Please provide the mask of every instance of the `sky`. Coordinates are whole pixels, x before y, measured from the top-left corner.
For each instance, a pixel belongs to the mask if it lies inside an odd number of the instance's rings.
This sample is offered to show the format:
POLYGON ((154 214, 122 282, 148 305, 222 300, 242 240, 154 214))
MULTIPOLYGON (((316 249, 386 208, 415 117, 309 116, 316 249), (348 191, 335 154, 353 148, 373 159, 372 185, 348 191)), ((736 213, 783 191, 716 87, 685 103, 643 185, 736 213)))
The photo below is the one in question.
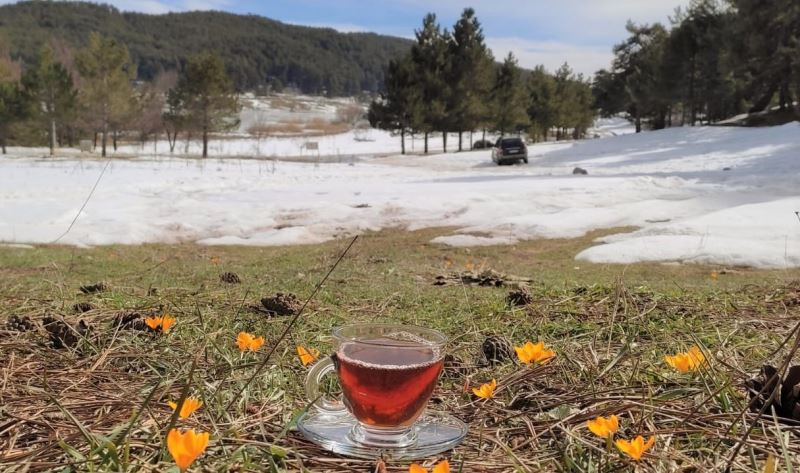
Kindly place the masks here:
MULTIPOLYGON (((149 13, 210 9, 261 15, 284 22, 304 25, 331 27, 344 32, 367 31, 411 38, 427 12, 436 13, 443 26, 451 28, 465 7, 472 6, 483 25, 488 44, 497 59, 501 59, 511 50, 523 67, 532 68, 541 63, 551 72, 567 61, 575 71, 588 75, 610 64, 612 46, 626 37, 625 24, 629 18, 638 23, 666 22, 677 6, 686 6, 690 0, 476 0, 469 1, 443 0, 174 0, 105 0, 121 9, 149 13)), ((0 4, 12 2, 0 0, 0 4)))

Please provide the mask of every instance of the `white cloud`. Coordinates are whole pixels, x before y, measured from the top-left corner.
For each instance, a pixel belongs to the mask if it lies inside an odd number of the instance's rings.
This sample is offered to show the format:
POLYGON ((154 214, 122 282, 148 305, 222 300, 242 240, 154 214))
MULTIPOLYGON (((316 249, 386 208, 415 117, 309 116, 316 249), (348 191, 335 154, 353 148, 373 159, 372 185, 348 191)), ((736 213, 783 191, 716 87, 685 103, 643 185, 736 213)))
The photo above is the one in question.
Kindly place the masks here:
POLYGON ((522 67, 530 69, 543 64, 547 70, 553 72, 561 66, 564 62, 568 62, 571 68, 578 73, 582 73, 588 78, 601 68, 609 68, 613 55, 608 47, 600 46, 584 46, 554 41, 534 41, 518 38, 497 38, 489 37, 486 44, 491 48, 497 61, 502 61, 509 51, 515 55, 522 67))
MULTIPOLYGON (((686 7, 690 0, 560 0, 556 2, 552 0, 473 0, 467 3, 460 0, 439 0, 434 3, 429 0, 393 0, 417 9, 428 10, 448 18, 457 17, 466 6, 473 7, 486 28, 488 35, 498 35, 505 25, 511 27, 521 24, 530 24, 529 34, 523 36, 556 41, 572 41, 581 43, 594 42, 594 43, 620 40, 625 33, 625 24, 629 18, 638 23, 666 22, 677 6, 686 7)), ((613 44, 608 44, 609 50, 613 44)))

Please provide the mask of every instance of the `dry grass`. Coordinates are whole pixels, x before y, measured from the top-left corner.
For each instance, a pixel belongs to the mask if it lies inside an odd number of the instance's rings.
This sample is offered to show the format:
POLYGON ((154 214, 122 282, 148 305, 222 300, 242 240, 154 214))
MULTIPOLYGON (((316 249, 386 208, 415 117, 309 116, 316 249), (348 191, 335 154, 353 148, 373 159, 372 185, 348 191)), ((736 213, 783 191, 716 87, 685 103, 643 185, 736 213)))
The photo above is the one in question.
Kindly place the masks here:
POLYGON ((308 121, 293 121, 269 124, 254 125, 247 130, 249 134, 266 137, 275 136, 306 136, 310 137, 319 136, 323 136, 343 133, 349 131, 350 125, 346 123, 334 123, 321 118, 315 118, 308 121))
MULTIPOLYGON (((307 406, 300 388, 306 371, 294 354, 295 343, 330 350, 330 327, 364 320, 414 323, 442 330, 452 338, 449 353, 463 363, 462 369, 446 372, 433 403, 470 423, 470 436, 448 456, 458 472, 552 471, 603 472, 634 470, 634 465, 587 432, 586 419, 616 413, 621 421, 620 437, 656 435, 656 444, 636 471, 723 471, 749 425, 756 426, 730 465, 731 471, 762 471, 769 454, 779 459, 779 472, 799 467, 798 424, 748 412, 743 382, 765 363, 780 365, 794 345, 800 316, 799 272, 644 264, 625 267, 576 263, 571 257, 600 232, 581 239, 540 241, 499 248, 453 249, 426 244, 441 229, 417 232, 384 232, 364 237, 343 262, 269 362, 269 369, 246 384, 264 353, 241 356, 233 341, 242 329, 264 336, 273 347, 288 320, 249 309, 264 295, 289 291, 305 298, 343 249, 343 242, 292 248, 216 248, 154 245, 81 250, 59 247, 30 250, 0 249, 0 325, 11 317, 29 317, 36 327, 28 332, 0 330, 0 471, 49 471, 69 466, 75 471, 165 471, 171 464, 162 442, 172 418, 165 401, 178 399, 184 390, 203 399, 204 407, 183 425, 212 432, 211 446, 196 465, 197 471, 370 471, 376 462, 338 458, 309 444, 291 429, 292 419, 307 406), (480 363, 481 342, 493 334, 515 342, 544 339, 558 355, 546 366, 525 369, 512 360, 493 367, 480 363), (535 280, 529 286, 532 304, 514 308, 506 303, 508 288, 432 284, 438 274, 488 269, 535 280), (114 325, 118 313, 145 313, 169 311, 179 322, 171 332, 162 336, 114 325), (71 348, 53 349, 41 321, 49 313, 76 325, 80 318, 93 328, 71 348), (707 368, 694 375, 681 375, 665 365, 662 356, 700 344, 711 361, 707 368), (479 402, 465 389, 497 377, 497 398, 479 402), (84 296, 78 286, 104 279, 110 290, 84 296), (235 272, 244 281, 239 285, 224 284, 218 277, 224 271, 235 272), (96 308, 80 315, 73 310, 75 302, 91 302, 96 308), (717 280, 710 277, 711 271, 724 271, 717 280)), ((407 471, 408 463, 388 462, 388 471, 407 471)))

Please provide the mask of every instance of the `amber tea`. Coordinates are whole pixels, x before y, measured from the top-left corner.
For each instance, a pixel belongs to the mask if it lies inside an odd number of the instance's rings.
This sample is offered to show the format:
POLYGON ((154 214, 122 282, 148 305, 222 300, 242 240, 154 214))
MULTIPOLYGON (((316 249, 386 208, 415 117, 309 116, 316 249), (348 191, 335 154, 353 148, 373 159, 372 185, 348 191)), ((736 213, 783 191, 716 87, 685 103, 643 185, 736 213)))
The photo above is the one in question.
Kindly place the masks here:
POLYGON ((344 401, 351 413, 364 425, 380 428, 410 427, 423 411, 434 389, 443 366, 442 356, 435 347, 411 341, 399 342, 395 340, 378 338, 365 343, 345 343, 339 347, 334 360, 344 396, 344 401))

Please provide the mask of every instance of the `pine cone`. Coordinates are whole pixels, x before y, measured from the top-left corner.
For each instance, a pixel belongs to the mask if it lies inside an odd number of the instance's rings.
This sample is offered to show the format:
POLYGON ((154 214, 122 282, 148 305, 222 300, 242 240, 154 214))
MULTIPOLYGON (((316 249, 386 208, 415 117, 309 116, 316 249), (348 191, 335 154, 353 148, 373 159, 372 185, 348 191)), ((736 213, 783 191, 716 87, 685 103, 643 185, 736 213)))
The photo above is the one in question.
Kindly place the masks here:
POLYGON ((80 291, 85 294, 89 294, 107 291, 109 287, 106 283, 100 282, 95 284, 89 285, 85 285, 80 287, 80 291))
POLYGON ((28 316, 21 317, 21 318, 13 314, 6 323, 6 329, 10 331, 22 332, 26 332, 34 330, 35 326, 28 316))
POLYGON ((124 311, 119 313, 114 317, 113 326, 122 329, 144 331, 149 329, 144 322, 144 317, 138 312, 130 312, 124 311))
POLYGON ((486 338, 481 347, 481 351, 484 359, 491 366, 507 361, 513 357, 514 351, 512 344, 506 339, 502 337, 493 335, 486 338))
POLYGON ((73 311, 79 313, 83 313, 91 311, 96 309, 96 307, 92 304, 88 302, 80 302, 73 305, 73 311))
POLYGON ((220 280, 225 283, 232 284, 239 284, 242 282, 241 281, 240 277, 236 274, 232 272, 225 272, 220 275, 220 280))
POLYGON ((800 366, 791 366, 783 379, 776 377, 777 370, 774 366, 764 365, 757 376, 745 382, 752 403, 750 408, 754 412, 761 411, 775 388, 776 383, 780 383, 779 389, 780 391, 773 401, 765 406, 767 414, 773 406, 777 414, 780 418, 800 420, 800 366))
POLYGON ((533 300, 531 295, 525 287, 521 287, 517 290, 510 291, 506 298, 507 302, 510 307, 520 307, 525 306, 531 304, 533 300))
POLYGON ((43 318, 43 325, 45 329, 49 334, 51 346, 56 349, 71 348, 76 346, 81 338, 87 335, 91 329, 83 320, 80 320, 77 325, 73 326, 62 320, 49 316, 43 318))
POLYGON ((280 316, 294 315, 299 311, 301 306, 300 302, 296 296, 290 293, 285 294, 281 293, 277 293, 274 297, 266 297, 261 299, 261 303, 268 312, 280 316))

